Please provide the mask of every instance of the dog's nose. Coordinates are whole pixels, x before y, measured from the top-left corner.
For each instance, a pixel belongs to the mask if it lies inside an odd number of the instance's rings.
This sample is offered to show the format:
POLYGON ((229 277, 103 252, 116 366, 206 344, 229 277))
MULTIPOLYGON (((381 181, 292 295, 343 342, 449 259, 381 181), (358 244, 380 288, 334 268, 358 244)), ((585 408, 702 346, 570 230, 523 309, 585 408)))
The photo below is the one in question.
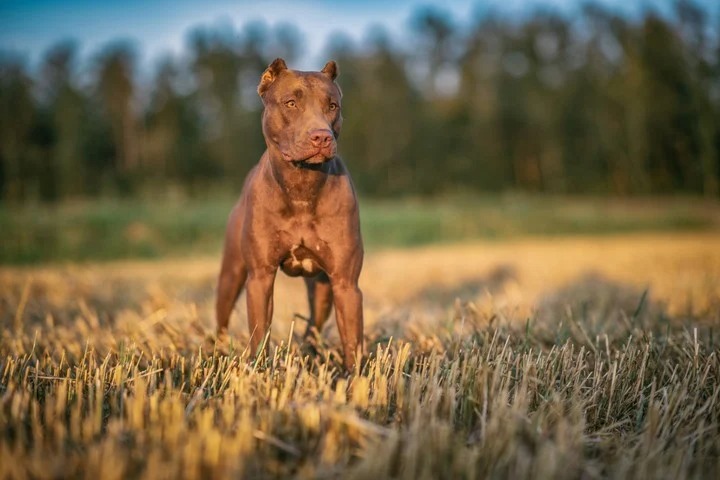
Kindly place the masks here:
POLYGON ((329 146, 332 140, 333 136, 332 132, 330 130, 322 129, 315 129, 310 131, 310 140, 314 147, 321 148, 329 146))

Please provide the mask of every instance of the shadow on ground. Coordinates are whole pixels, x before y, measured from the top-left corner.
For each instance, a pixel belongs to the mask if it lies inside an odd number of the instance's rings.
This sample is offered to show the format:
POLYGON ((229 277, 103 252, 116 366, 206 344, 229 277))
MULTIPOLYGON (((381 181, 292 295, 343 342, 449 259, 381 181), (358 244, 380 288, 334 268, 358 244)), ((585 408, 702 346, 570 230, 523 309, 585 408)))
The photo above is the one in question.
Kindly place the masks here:
MULTIPOLYGON (((403 302, 376 296, 366 300, 366 336, 369 351, 393 338, 419 342, 433 336, 450 335, 460 340, 477 331, 504 326, 515 330, 520 335, 530 332, 548 346, 570 339, 585 344, 595 344, 603 334, 613 343, 639 331, 664 331, 671 327, 683 328, 688 319, 669 315, 664 304, 653 299, 650 290, 619 281, 592 270, 585 271, 558 287, 549 289, 522 305, 507 293, 508 287, 523 290, 523 278, 512 264, 501 264, 486 273, 449 285, 441 278, 437 284, 425 284, 403 302)), ((134 278, 130 275, 103 278, 102 272, 64 271, 58 270, 46 275, 18 277, 0 276, 0 323, 8 338, 21 331, 31 339, 37 330, 46 336, 61 336, 83 338, 91 336, 104 346, 98 350, 115 349, 126 337, 140 345, 161 346, 186 351, 198 348, 214 348, 214 321, 212 317, 215 277, 205 271, 187 278, 152 274, 134 278)), ((282 298, 275 301, 286 303, 276 310, 273 338, 276 344, 287 338, 294 311, 301 315, 307 314, 302 282, 285 284, 282 298)), ((242 297, 231 330, 237 348, 244 348, 247 338, 242 297)), ((331 318, 323 332, 324 341, 332 348, 338 343, 335 321, 331 318)), ((301 321, 295 326, 293 338, 300 342, 305 323, 301 321)))
POLYGON ((518 273, 514 266, 508 264, 504 264, 494 268, 486 274, 466 280, 457 285, 448 286, 439 284, 434 284, 426 286, 411 297, 408 303, 413 304, 419 303, 425 305, 429 304, 440 305, 452 304, 457 298, 461 301, 470 301, 475 299, 484 293, 496 294, 502 290, 506 283, 512 280, 518 281, 518 273))

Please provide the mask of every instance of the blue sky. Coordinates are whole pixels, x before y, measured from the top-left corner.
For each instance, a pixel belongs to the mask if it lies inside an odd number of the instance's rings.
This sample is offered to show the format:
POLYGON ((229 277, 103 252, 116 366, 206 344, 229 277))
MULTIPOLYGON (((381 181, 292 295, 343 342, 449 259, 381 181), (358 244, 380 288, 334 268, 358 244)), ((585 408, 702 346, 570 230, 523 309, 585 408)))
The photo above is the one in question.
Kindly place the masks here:
MULTIPOLYGON (((183 50, 188 30, 197 25, 229 24, 240 27, 251 21, 263 21, 270 27, 285 23, 295 24, 305 36, 305 54, 299 68, 316 64, 330 33, 342 32, 359 42, 364 38, 369 27, 381 25, 393 34, 406 29, 408 19, 416 8, 433 2, 414 0, 368 0, 355 2, 340 0, 222 0, 218 1, 158 0, 0 0, 0 50, 19 52, 32 62, 37 61, 48 46, 63 39, 72 39, 78 42, 84 54, 96 51, 109 41, 118 39, 129 40, 137 46, 144 62, 152 61, 167 52, 179 53, 183 50)), ((527 12, 537 5, 545 5, 570 13, 578 10, 582 2, 575 0, 447 0, 436 4, 451 13, 459 23, 466 21, 480 9, 498 9, 511 15, 527 12)), ((597 2, 632 15, 648 5, 662 11, 671 8, 671 0, 597 0, 597 2)), ((695 0, 717 16, 720 8, 719 0, 695 0)))

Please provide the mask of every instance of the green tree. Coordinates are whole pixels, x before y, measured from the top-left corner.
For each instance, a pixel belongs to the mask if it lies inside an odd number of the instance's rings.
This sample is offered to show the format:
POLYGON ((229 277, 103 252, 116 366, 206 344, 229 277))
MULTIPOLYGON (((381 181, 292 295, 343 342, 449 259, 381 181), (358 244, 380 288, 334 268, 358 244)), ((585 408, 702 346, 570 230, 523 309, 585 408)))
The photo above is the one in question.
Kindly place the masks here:
POLYGON ((29 182, 31 174, 30 161, 30 147, 36 114, 34 102, 31 94, 32 82, 20 60, 4 55, 0 60, 0 198, 14 202, 21 202, 29 199, 31 195, 29 182))
POLYGON ((242 64, 239 52, 239 39, 234 30, 213 31, 198 29, 191 36, 191 65, 198 88, 197 96, 203 139, 212 163, 208 164, 213 170, 206 173, 217 177, 223 172, 230 174, 246 174, 250 165, 237 165, 242 161, 240 153, 244 150, 243 133, 239 128, 240 124, 238 113, 241 105, 239 83, 242 64))
POLYGON ((46 54, 40 70, 40 100, 49 117, 54 139, 54 143, 46 161, 47 165, 54 173, 53 178, 48 180, 56 183, 57 195, 63 197, 80 195, 84 193, 86 175, 83 148, 84 127, 87 121, 84 116, 86 101, 75 84, 76 45, 72 42, 62 42, 49 50, 46 54))
POLYGON ((678 0, 675 5, 680 34, 687 47, 690 76, 693 116, 696 120, 695 124, 702 175, 702 190, 705 196, 716 199, 720 193, 720 159, 717 142, 720 131, 720 109, 712 97, 712 92, 720 77, 720 38, 715 31, 714 46, 712 37, 708 35, 708 17, 702 9, 689 0, 678 0))
POLYGON ((144 163, 148 172, 153 175, 154 182, 167 183, 175 181, 185 186, 190 193, 195 193, 208 179, 207 157, 202 153, 199 128, 200 124, 193 94, 183 94, 178 88, 186 74, 172 58, 165 58, 159 65, 146 115, 146 127, 144 155, 144 163))
POLYGON ((135 55, 131 47, 124 43, 114 43, 104 49, 97 60, 96 81, 96 89, 100 105, 112 133, 112 143, 114 152, 113 165, 120 190, 126 192, 133 189, 133 175, 139 170, 140 126, 138 120, 138 109, 134 76, 135 60, 135 55))

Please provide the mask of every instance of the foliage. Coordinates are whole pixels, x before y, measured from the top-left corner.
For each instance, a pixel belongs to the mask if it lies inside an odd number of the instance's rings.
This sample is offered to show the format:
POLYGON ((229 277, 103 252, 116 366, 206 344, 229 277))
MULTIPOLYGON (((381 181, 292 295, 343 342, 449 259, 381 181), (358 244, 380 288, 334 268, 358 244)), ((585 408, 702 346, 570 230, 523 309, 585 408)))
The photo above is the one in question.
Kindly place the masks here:
MULTIPOLYGON (((487 11, 463 22, 440 10, 424 8, 414 14, 405 35, 408 47, 382 30, 373 30, 369 41, 360 45, 341 35, 331 38, 326 54, 340 62, 345 124, 340 150, 350 165, 360 192, 377 195, 446 193, 460 188, 472 191, 520 190, 565 193, 661 194, 671 192, 692 192, 718 197, 720 176, 720 100, 717 87, 720 74, 720 35, 706 12, 686 0, 677 0, 672 13, 662 15, 651 10, 629 18, 591 3, 573 17, 541 9, 517 19, 487 11)), ((302 36, 292 25, 270 29, 253 22, 241 30, 197 28, 190 33, 185 55, 163 57, 152 75, 140 71, 137 52, 124 43, 111 43, 89 61, 79 59, 77 45, 66 41, 48 50, 40 68, 30 72, 22 60, 7 54, 0 59, 0 199, 15 202, 110 194, 132 195, 146 188, 162 190, 176 184, 193 195, 218 185, 238 185, 265 149, 259 123, 261 105, 254 90, 262 70, 276 56, 285 56, 292 63, 301 54, 302 36)))

